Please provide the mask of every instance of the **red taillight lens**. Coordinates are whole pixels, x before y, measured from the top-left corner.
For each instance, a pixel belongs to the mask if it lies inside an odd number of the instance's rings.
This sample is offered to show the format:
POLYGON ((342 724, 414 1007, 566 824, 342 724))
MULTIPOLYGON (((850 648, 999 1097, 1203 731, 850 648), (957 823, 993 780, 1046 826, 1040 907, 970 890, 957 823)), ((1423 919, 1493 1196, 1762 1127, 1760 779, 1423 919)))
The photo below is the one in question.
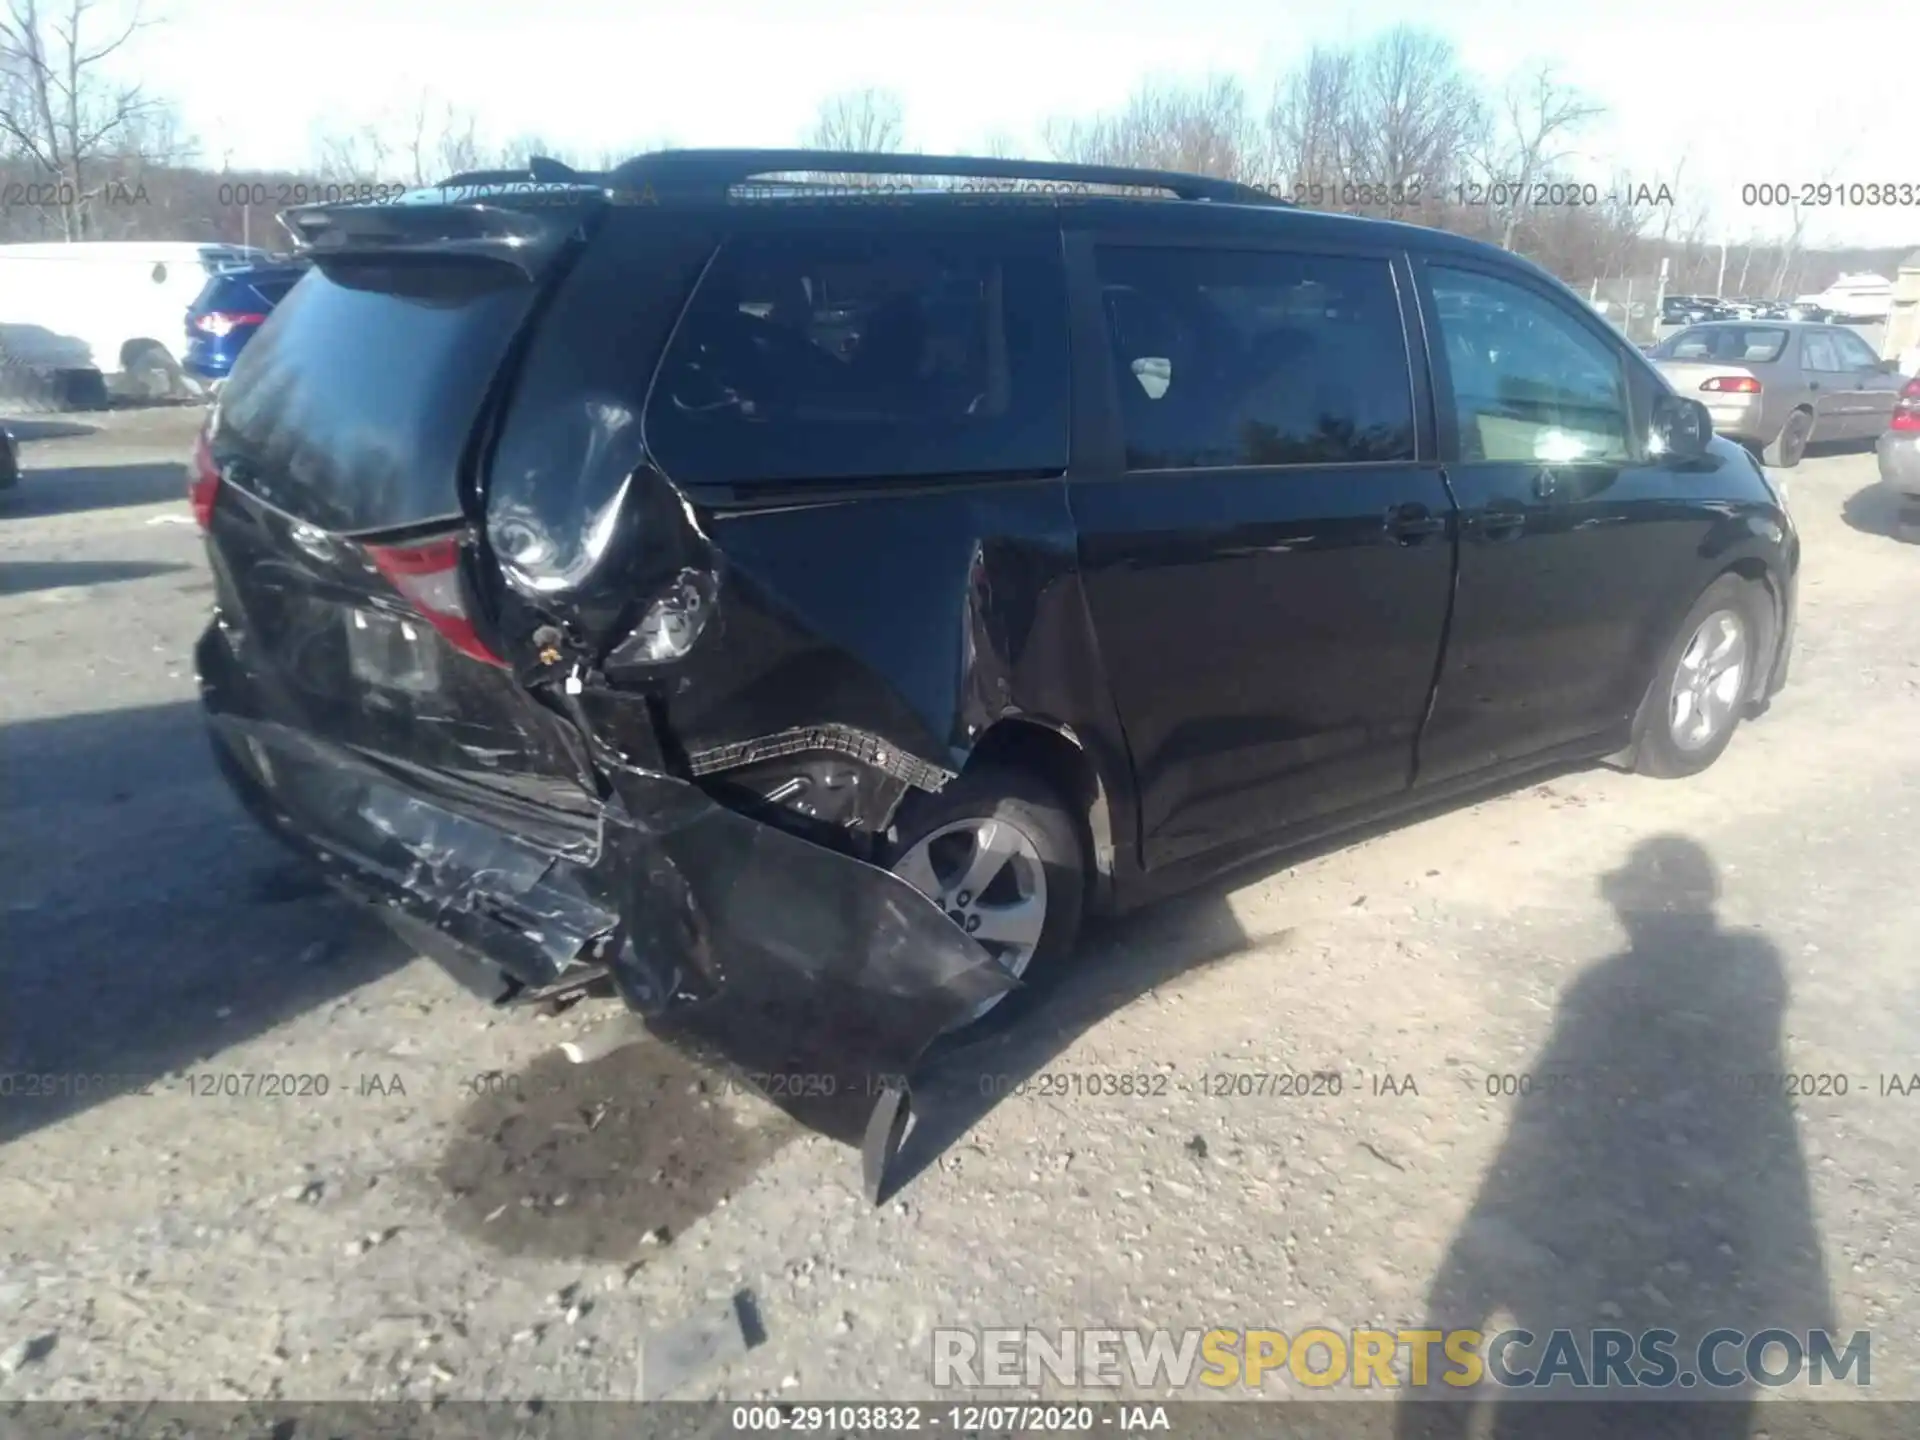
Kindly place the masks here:
POLYGON ((1908 432, 1920 432, 1920 377, 1916 377, 1904 386, 1897 401, 1890 428, 1895 431, 1908 432))
POLYGON ((203 531, 209 529, 214 508, 221 481, 221 475, 212 457, 207 428, 203 428, 196 439, 192 453, 188 489, 188 496, 195 518, 203 531))
POLYGON ((223 337, 242 326, 262 324, 266 318, 265 314, 246 312, 230 312, 214 311, 200 315, 194 322, 195 327, 203 332, 216 337, 223 337))
POLYGON ((1703 391, 1722 393, 1759 394, 1762 390, 1761 382, 1750 376, 1715 376, 1704 381, 1699 388, 1703 391))
POLYGON ((367 546, 368 554, 385 577, 445 639, 464 655, 505 669, 506 663, 479 638, 468 611, 459 573, 460 541, 448 537, 410 546, 367 546))

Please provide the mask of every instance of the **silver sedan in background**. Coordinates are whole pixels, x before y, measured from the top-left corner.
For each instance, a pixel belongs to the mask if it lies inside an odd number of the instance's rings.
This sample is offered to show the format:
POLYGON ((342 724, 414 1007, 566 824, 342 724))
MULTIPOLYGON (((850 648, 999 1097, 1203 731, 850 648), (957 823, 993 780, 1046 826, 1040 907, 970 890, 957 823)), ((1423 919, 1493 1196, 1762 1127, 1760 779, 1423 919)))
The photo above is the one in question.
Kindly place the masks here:
POLYGON ((1893 360, 1884 361, 1852 330, 1829 324, 1774 321, 1720 321, 1693 325, 1666 338, 1648 352, 1675 392, 1706 404, 1716 431, 1759 452, 1765 464, 1778 467, 1796 466, 1809 441, 1875 440, 1889 430, 1904 383, 1893 360))
POLYGON ((1899 508, 1898 515, 1902 525, 1911 526, 1920 520, 1920 374, 1907 380, 1898 397, 1890 426, 1880 437, 1876 447, 1882 487, 1893 496, 1899 508))

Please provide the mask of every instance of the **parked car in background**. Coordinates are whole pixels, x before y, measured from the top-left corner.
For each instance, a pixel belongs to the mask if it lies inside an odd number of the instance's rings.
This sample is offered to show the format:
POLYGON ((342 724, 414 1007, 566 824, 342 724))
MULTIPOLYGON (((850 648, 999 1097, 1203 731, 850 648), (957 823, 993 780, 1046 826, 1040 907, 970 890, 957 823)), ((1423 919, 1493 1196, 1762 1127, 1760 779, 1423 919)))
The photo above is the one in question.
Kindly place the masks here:
POLYGON ((1889 426, 1879 439, 1876 450, 1882 487, 1891 493, 1898 507, 1897 514, 1903 526, 1912 527, 1920 518, 1920 376, 1907 379, 1900 392, 1889 426))
POLYGON ((648 154, 608 174, 463 192, 459 200, 293 211, 315 265, 258 334, 195 447, 190 494, 206 536, 216 607, 195 659, 222 769, 256 817, 495 999, 609 984, 637 1011, 708 1033, 750 1073, 822 1075, 849 1102, 1074 946, 1084 911, 1129 908, 1242 859, 1538 766, 1630 750, 1642 772, 1673 777, 1703 771, 1785 680, 1801 546, 1765 472, 1565 285, 1518 255, 1441 231, 1298 209, 1226 180, 1110 167, 891 155, 732 151, 648 154), (738 201, 770 175, 921 174, 1130 187, 1173 197, 980 206, 963 194, 902 192, 890 206, 738 201))
POLYGON ((227 378, 239 353, 308 268, 302 260, 242 266, 211 276, 186 313, 188 340, 184 365, 186 372, 215 392, 227 378))
POLYGON ((11 430, 0 425, 0 490, 6 490, 17 486, 20 480, 20 473, 17 442, 11 430))
POLYGON ((1840 326, 1779 322, 1712 322, 1682 330, 1660 342, 1650 355, 1676 392, 1705 402, 1717 432, 1760 452, 1766 465, 1796 466, 1810 440, 1875 440, 1889 425, 1901 386, 1894 362, 1881 360, 1858 335, 1840 326))
POLYGON ((1784 313, 1781 318, 1797 322, 1822 323, 1831 323, 1836 319, 1829 310, 1811 299, 1804 297, 1783 306, 1784 313))
POLYGON ((0 315, 7 323, 8 359, 13 364, 45 372, 84 370, 96 371, 110 389, 145 399, 192 393, 182 367, 187 347, 180 319, 211 277, 223 270, 268 258, 265 250, 190 242, 138 241, 0 244, 0 315))
POLYGON ((1661 319, 1663 324, 1692 324, 1720 318, 1721 312, 1716 302, 1706 297, 1692 296, 1666 296, 1661 302, 1661 319))

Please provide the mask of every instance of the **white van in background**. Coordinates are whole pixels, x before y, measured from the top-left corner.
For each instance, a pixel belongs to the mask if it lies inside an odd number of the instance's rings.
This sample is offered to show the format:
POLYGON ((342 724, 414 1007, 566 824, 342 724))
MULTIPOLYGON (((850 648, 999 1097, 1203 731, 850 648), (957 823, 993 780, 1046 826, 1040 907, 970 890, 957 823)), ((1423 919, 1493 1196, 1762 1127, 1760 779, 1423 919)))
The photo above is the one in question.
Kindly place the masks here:
POLYGON ((1826 310, 1836 322, 1858 322, 1885 320, 1891 312, 1893 303, 1893 285, 1891 279, 1872 273, 1843 274, 1820 294, 1799 297, 1798 303, 1810 304, 1826 310))
POLYGON ((0 244, 0 364, 39 373, 97 371, 113 389, 152 398, 195 391, 181 368, 187 342, 185 314, 213 273, 270 259, 268 252, 249 247, 192 242, 147 241, 0 244))

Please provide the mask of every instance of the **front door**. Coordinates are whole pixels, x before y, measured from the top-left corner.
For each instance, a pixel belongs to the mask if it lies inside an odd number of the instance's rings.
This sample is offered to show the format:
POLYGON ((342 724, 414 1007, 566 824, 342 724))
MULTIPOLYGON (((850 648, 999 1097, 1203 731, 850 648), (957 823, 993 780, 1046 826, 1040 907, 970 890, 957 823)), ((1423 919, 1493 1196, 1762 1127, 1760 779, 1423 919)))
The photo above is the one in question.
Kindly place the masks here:
POLYGON ((1445 625, 1452 566, 1451 505, 1429 442, 1420 442, 1425 380, 1410 367, 1405 315, 1411 276, 1391 252, 1329 254, 1290 249, 1228 248, 1113 236, 1080 255, 1077 336, 1106 357, 1105 373, 1082 371, 1106 414, 1107 462, 1070 487, 1087 602, 1139 779, 1142 855, 1150 867, 1406 789, 1445 625))
POLYGON ((1646 635, 1673 602, 1673 585, 1694 572, 1706 521, 1646 445, 1626 345, 1574 300, 1517 271, 1449 262, 1418 265, 1435 360, 1440 446, 1462 517, 1459 574, 1446 657, 1418 757, 1422 785, 1509 762, 1600 732, 1632 715, 1644 685, 1646 635))

